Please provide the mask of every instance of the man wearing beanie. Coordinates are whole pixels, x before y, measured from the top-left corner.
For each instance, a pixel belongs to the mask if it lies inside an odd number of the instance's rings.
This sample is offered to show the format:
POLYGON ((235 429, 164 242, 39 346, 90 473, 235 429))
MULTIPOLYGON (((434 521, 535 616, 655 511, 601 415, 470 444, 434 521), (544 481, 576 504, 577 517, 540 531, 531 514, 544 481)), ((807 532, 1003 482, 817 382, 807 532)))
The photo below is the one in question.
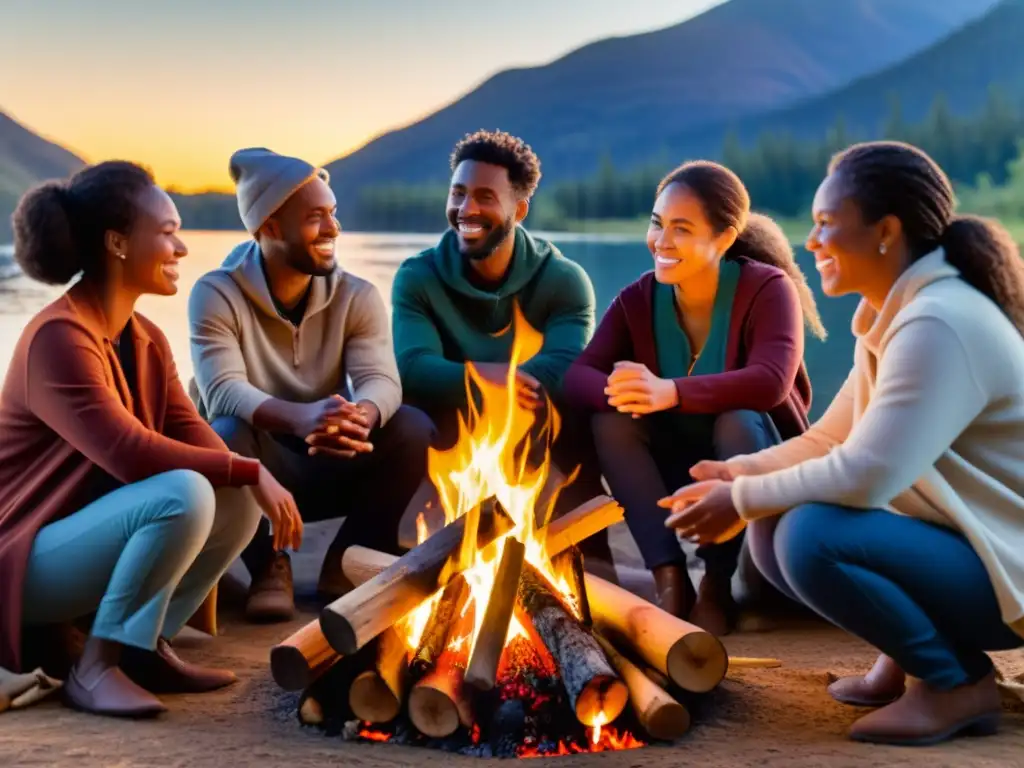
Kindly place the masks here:
MULTIPOLYGON (((379 292, 371 283, 342 270, 335 262, 335 242, 340 230, 326 170, 260 147, 237 151, 229 161, 242 221, 253 239, 236 246, 220 267, 198 280, 189 299, 191 349, 199 408, 232 451, 258 459, 292 492, 304 521, 346 517, 324 560, 318 587, 332 599, 350 588, 340 570, 341 553, 353 543, 397 554, 397 523, 426 472, 426 455, 434 426, 420 410, 401 405, 402 393, 392 347, 389 317, 379 292)), ((294 613, 290 556, 274 550, 266 520, 242 556, 252 578, 246 611, 251 620, 288 620, 294 613)))
MULTIPOLYGON (((457 436, 457 414, 467 415, 466 363, 471 362, 479 374, 497 384, 507 382, 513 335, 508 330, 518 307, 528 323, 545 336, 542 350, 515 370, 517 396, 526 407, 540 411, 553 403, 561 418, 561 429, 550 450, 555 466, 567 475, 580 466, 578 477, 557 496, 556 516, 604 492, 587 416, 562 406, 561 381, 568 367, 582 351, 594 330, 595 300, 590 278, 580 266, 564 257, 554 245, 529 233, 522 225, 541 175, 539 159, 523 140, 503 132, 479 132, 465 137, 455 148, 451 158, 452 175, 447 206, 449 229, 435 246, 405 261, 394 278, 392 295, 395 348, 406 401, 426 411, 437 426, 441 445, 453 444, 457 436)), ((581 543, 588 567, 614 579, 607 533, 598 534, 581 543)), ((546 423, 540 413, 534 423, 546 423)))

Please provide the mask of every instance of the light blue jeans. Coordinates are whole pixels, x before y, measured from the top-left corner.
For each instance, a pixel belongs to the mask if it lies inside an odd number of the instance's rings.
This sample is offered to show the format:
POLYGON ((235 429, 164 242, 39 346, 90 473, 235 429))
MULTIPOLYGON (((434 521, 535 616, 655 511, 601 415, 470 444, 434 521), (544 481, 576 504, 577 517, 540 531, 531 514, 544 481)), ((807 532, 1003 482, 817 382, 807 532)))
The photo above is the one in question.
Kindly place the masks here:
POLYGON ((23 622, 28 625, 70 621, 96 612, 91 635, 152 651, 159 637, 172 638, 185 625, 235 558, 250 541, 262 515, 249 489, 222 488, 215 491, 207 479, 194 471, 177 469, 119 488, 64 519, 46 525, 38 532, 29 558, 23 597, 23 622))

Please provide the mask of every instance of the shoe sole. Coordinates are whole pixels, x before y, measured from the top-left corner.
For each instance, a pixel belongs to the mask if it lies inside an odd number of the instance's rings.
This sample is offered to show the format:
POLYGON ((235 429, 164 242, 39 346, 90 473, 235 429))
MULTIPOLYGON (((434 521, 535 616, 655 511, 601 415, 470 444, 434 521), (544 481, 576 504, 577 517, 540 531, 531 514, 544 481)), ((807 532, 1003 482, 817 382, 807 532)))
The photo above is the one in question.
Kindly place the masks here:
POLYGON ((903 695, 903 691, 898 696, 874 699, 852 697, 836 695, 830 691, 829 695, 838 702, 850 706, 868 708, 880 708, 895 702, 903 695))
POLYGON ((957 724, 937 734, 914 738, 903 738, 896 736, 881 736, 865 734, 851 734, 851 739, 863 743, 870 743, 897 746, 931 746, 957 736, 980 737, 995 735, 998 730, 1001 718, 999 714, 986 714, 957 724))
POLYGON ((135 711, 127 711, 123 712, 113 711, 105 711, 93 709, 80 704, 67 695, 62 697, 62 703, 67 707, 76 711, 93 715, 100 716, 131 720, 138 720, 153 719, 167 712, 166 708, 135 711))

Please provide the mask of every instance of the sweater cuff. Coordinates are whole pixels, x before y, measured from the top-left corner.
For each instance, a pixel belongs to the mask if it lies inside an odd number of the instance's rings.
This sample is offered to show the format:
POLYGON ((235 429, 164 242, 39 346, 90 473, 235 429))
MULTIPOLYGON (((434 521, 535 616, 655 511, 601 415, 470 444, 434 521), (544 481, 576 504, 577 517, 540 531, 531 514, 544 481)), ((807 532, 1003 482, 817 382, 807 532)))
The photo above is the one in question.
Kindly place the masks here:
POLYGON ((229 484, 236 487, 258 485, 260 468, 261 464, 258 460, 244 457, 236 454, 231 454, 229 468, 229 484))
POLYGON ((741 475, 732 481, 731 490, 731 500, 741 519, 749 522, 759 519, 773 516, 776 512, 767 508, 759 508, 756 501, 757 477, 745 476, 741 475))

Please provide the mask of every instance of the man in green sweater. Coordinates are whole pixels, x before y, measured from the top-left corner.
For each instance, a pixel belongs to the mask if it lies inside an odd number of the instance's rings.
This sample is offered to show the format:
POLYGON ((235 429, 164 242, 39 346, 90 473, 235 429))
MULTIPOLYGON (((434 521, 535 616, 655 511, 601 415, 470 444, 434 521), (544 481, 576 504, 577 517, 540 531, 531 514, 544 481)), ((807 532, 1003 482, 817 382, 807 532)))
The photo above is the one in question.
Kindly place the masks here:
MULTIPOLYGON (((565 473, 580 467, 578 478, 560 495, 558 513, 603 492, 587 421, 560 404, 562 376, 588 342, 595 325, 595 297, 590 279, 580 266, 564 257, 552 244, 529 234, 522 226, 541 175, 539 159, 526 143, 506 133, 482 131, 467 136, 455 146, 451 159, 452 176, 447 204, 448 230, 436 246, 405 261, 395 276, 392 292, 394 342, 405 402, 427 412, 434 420, 442 446, 452 444, 457 434, 457 413, 467 411, 466 363, 471 362, 483 378, 501 384, 507 381, 513 338, 510 330, 517 304, 527 322, 544 336, 541 350, 515 371, 520 401, 541 410, 549 397, 561 417, 561 431, 552 449, 554 463, 565 473)), ((585 553, 611 564, 606 534, 588 540, 585 553)))

